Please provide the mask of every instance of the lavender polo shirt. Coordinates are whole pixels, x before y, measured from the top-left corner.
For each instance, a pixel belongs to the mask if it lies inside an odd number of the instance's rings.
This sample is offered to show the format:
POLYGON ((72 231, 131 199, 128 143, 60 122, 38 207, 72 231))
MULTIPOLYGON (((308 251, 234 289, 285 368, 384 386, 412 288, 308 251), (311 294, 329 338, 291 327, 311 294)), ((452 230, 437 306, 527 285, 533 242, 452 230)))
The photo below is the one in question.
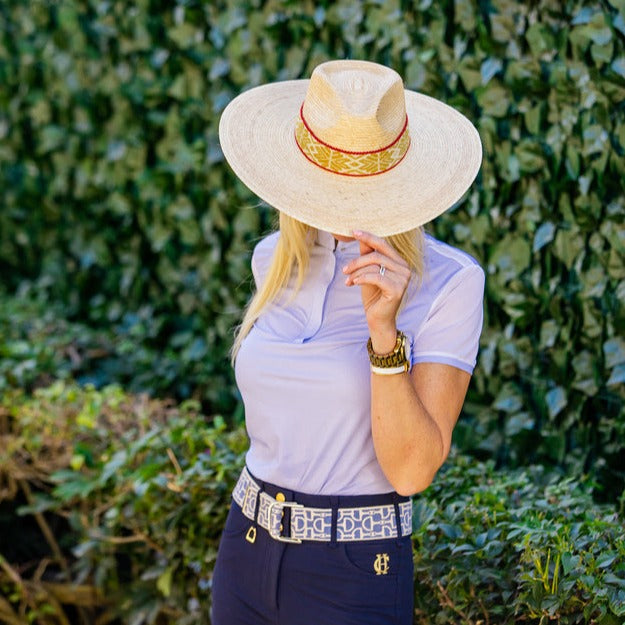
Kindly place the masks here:
MULTIPOLYGON (((320 231, 311 252, 310 266, 302 287, 293 299, 294 278, 279 300, 264 311, 243 342, 236 360, 235 375, 244 402, 246 425, 251 444, 246 457, 247 466, 256 477, 288 489, 315 494, 373 494, 393 491, 376 458, 370 427, 370 371, 366 343, 369 335, 359 287, 346 287, 342 267, 359 254, 359 242, 339 243, 336 251, 333 235, 320 231)), ((465 253, 426 235, 424 279, 420 288, 410 284, 405 304, 398 316, 397 325, 408 337, 412 350, 412 363, 427 362, 444 363, 472 373, 475 364, 483 317, 484 272, 475 260, 465 253)), ((273 233, 257 243, 252 258, 252 268, 257 287, 263 283, 279 234, 273 233)))

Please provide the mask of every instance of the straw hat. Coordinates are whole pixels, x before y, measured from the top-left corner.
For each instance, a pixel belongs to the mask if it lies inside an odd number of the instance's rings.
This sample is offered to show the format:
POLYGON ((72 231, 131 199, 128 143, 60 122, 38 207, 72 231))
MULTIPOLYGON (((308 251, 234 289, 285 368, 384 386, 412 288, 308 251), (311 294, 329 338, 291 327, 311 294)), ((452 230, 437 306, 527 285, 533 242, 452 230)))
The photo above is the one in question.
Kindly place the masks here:
POLYGON ((370 62, 350 60, 324 62, 315 68, 310 79, 271 83, 250 89, 232 100, 222 114, 219 129, 221 146, 226 159, 238 177, 256 194, 272 206, 307 224, 332 233, 350 236, 355 228, 385 236, 409 230, 429 221, 449 208, 463 195, 475 178, 481 163, 482 150, 478 132, 467 118, 441 101, 404 88, 401 78, 393 69, 370 62))

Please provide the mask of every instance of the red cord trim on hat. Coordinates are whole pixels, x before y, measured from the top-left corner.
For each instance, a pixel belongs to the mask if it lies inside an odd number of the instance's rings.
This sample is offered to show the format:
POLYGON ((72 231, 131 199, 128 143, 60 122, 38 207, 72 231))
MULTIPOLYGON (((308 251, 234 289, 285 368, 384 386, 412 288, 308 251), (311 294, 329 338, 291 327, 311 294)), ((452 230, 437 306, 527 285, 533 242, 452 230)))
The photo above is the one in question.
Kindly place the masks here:
POLYGON ((384 151, 392 147, 399 141, 406 130, 408 123, 408 117, 406 115, 403 127, 395 139, 388 145, 378 149, 369 151, 350 151, 330 145, 319 138, 309 126, 304 116, 303 111, 304 102, 301 104, 300 111, 300 117, 304 125, 313 138, 319 143, 331 149, 345 154, 358 155, 372 154, 384 151))
POLYGON ((386 169, 380 171, 369 173, 353 173, 343 172, 328 168, 325 167, 311 158, 302 148, 295 137, 295 142, 299 150, 307 160, 316 166, 325 171, 335 174, 353 178, 354 177, 369 177, 383 174, 394 168, 402 162, 406 155, 410 144, 410 139, 408 139, 408 144, 405 152, 398 161, 386 169))
POLYGON ((330 172, 353 177, 371 176, 386 172, 394 167, 402 161, 410 145, 410 138, 407 125, 407 117, 402 131, 396 140, 391 143, 385 148, 366 152, 344 151, 333 147, 317 138, 306 123, 300 110, 300 117, 296 122, 294 132, 294 139, 299 149, 308 160, 322 169, 330 172))

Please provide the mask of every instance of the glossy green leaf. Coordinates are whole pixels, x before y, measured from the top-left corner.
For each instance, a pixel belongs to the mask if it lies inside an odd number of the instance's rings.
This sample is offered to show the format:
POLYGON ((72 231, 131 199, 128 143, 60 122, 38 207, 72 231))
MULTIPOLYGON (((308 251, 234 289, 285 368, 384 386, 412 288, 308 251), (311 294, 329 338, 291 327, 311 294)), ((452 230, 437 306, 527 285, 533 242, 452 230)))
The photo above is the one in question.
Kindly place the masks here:
POLYGON ((534 22, 528 29, 525 35, 531 51, 534 57, 540 57, 545 53, 553 50, 555 43, 553 35, 548 27, 544 24, 540 22, 534 22))
MULTIPOLYGON (((479 65, 476 64, 474 60, 469 57, 465 57, 460 63, 458 68, 458 72, 466 90, 471 92, 482 84, 482 79, 479 65)), ((492 93, 490 97, 492 98, 492 93)))
POLYGON ((574 356, 572 363, 575 373, 573 387, 583 392, 587 395, 593 395, 597 392, 598 388, 596 377, 595 360, 589 351, 584 350, 574 356))
POLYGON ((555 233, 555 227, 553 223, 547 221, 541 224, 536 231, 534 235, 533 246, 532 250, 534 253, 542 249, 546 245, 552 241, 555 233))
POLYGON ((181 48, 188 48, 192 46, 196 40, 199 32, 195 26, 187 22, 183 22, 168 29, 167 36, 181 48))
POLYGON ((156 583, 157 588, 165 597, 169 597, 171 593, 173 577, 174 567, 169 567, 160 575, 156 583))
POLYGON ((483 62, 480 67, 481 79, 482 85, 488 84, 493 77, 497 74, 501 72, 503 65, 501 59, 490 57, 483 62))
POLYGON ((625 78, 625 57, 620 57, 611 62, 610 68, 617 74, 623 78, 625 78))
POLYGON ((484 114, 496 117, 503 117, 507 113, 509 106, 509 96, 507 91, 502 87, 496 84, 492 84, 477 90, 477 100, 484 114))
POLYGON ((491 261, 497 268, 504 280, 508 280, 517 276, 529 266, 531 254, 529 245, 525 239, 511 235, 507 235, 497 244, 491 257, 491 261))
POLYGON ((584 240, 580 233, 575 230, 566 230, 562 229, 557 232, 553 248, 556 255, 564 263, 566 267, 570 269, 577 258, 584 248, 584 240))
POLYGON ((601 46, 609 43, 612 39, 612 31, 606 23, 604 16, 601 12, 597 12, 587 24, 581 28, 581 31, 585 37, 588 37, 593 43, 601 46))
POLYGON ((523 405, 523 400, 514 386, 510 384, 508 384, 501 390, 498 396, 493 403, 493 408, 509 413, 514 413, 519 411, 523 405))
POLYGON ((613 368, 609 377, 606 383, 607 386, 613 386, 625 383, 625 364, 619 364, 613 368))
POLYGON ((567 404, 567 395, 566 390, 562 387, 557 387, 548 391, 545 397, 550 417, 553 418, 558 415, 567 404))
POLYGON ((625 340, 621 335, 608 340, 603 345, 603 351, 605 358, 605 367, 610 368, 625 363, 625 340))

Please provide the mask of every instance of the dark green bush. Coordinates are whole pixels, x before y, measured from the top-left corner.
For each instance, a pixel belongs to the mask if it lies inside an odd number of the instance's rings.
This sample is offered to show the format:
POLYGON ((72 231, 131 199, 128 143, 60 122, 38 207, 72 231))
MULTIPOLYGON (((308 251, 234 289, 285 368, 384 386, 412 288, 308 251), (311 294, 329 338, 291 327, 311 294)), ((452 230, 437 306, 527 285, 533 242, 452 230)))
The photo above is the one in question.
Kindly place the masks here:
POLYGON ((589 622, 615 625, 625 623, 625 534, 622 517, 604 508, 591 506, 590 486, 575 479, 548 472, 539 464, 509 473, 494 470, 494 462, 478 462, 466 456, 456 456, 449 462, 423 497, 415 501, 418 529, 415 537, 416 591, 417 607, 424 624, 459 622, 472 623, 556 622, 563 625, 589 622))
MULTIPOLYGON (((159 613, 171 623, 206 622, 210 574, 233 483, 247 443, 243 430, 227 431, 222 418, 208 420, 198 412, 198 404, 190 399, 176 407, 167 402, 148 399, 146 395, 131 397, 114 385, 99 390, 58 381, 49 387, 37 389, 31 398, 18 391, 7 393, 0 407, 9 423, 0 448, 0 483, 13 484, 12 493, 28 498, 0 528, 0 535, 17 540, 23 528, 18 515, 44 515, 49 525, 54 517, 65 519, 62 535, 49 538, 48 552, 64 555, 46 568, 48 580, 64 585, 71 598, 71 582, 88 583, 113 600, 105 613, 107 619, 121 614, 122 623, 153 622, 159 613)), ((59 589, 44 587, 44 600, 60 600, 59 589)), ((1 548, 10 563, 8 551, 19 547, 9 539, 1 548)), ((27 593, 17 594, 18 601, 27 602, 27 593)))
MULTIPOLYGON (((0 406, 0 501, 18 507, 1 524, 0 587, 7 599, 0 601, 0 621, 20 612, 37 623, 37 614, 53 612, 46 623, 62 623, 61 615, 77 614, 74 622, 130 624, 207 623, 211 573, 231 491, 243 461, 247 440, 243 429, 229 430, 221 418, 206 419, 192 400, 179 405, 126 394, 114 385, 98 390, 59 381, 29 396, 17 390, 6 393, 0 406), (39 553, 22 560, 17 552, 30 519, 45 537, 39 553), (58 532, 47 531, 56 524, 58 532)), ((509 474, 494 470, 493 462, 483 463, 462 455, 453 455, 430 488, 415 498, 415 623, 500 623, 591 623, 615 625, 625 618, 625 536, 622 513, 593 503, 589 485, 533 467, 509 474)))
POLYGON ((227 359, 231 330, 249 293, 249 250, 268 224, 269 214, 226 168, 216 139, 219 114, 234 95, 261 82, 307 76, 318 62, 335 57, 365 58, 390 64, 405 77, 407 86, 450 102, 476 122, 486 152, 479 181, 457 208, 433 224, 434 233, 474 254, 487 270, 486 320, 479 364, 456 442, 464 450, 513 465, 530 461, 557 464, 574 473, 593 472, 603 498, 613 500, 623 488, 625 472, 625 343, 623 339, 625 287, 625 6, 622 0, 542 0, 526 3, 504 0, 340 1, 238 0, 127 3, 78 0, 51 3, 6 0, 0 13, 0 274, 9 291, 31 292, 63 304, 69 318, 101 327, 132 327, 153 358, 138 359, 127 375, 140 377, 139 389, 155 383, 158 394, 200 398, 204 412, 231 414, 237 397, 227 359))
MULTIPOLYGON (((185 387, 185 395, 199 399, 201 383, 207 374, 207 368, 196 360, 183 358, 175 345, 167 345, 161 350, 154 345, 153 340, 157 320, 148 305, 136 313, 127 311, 119 321, 105 328, 94 328, 84 323, 67 321, 61 302, 48 302, 41 295, 9 296, 0 292, 0 393, 9 388, 21 388, 29 392, 36 387, 49 385, 53 379, 73 379, 82 384, 92 383, 97 387, 116 382, 129 392, 146 392, 153 396, 171 395, 172 386, 185 387)), ((237 411, 233 420, 240 421, 237 411)))

